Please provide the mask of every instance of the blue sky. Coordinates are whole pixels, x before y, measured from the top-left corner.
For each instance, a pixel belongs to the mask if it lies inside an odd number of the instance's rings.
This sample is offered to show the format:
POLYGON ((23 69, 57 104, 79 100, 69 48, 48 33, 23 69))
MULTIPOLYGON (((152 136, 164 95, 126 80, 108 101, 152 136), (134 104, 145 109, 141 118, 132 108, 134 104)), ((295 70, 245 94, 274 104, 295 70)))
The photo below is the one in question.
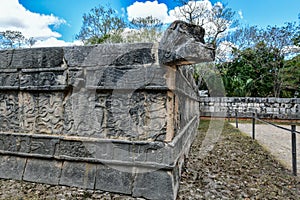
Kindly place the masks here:
MULTIPOLYGON (((174 0, 151 0, 146 4, 140 4, 145 0, 126 0, 122 1, 112 0, 0 0, 0 31, 7 29, 23 30, 25 36, 31 35, 35 36, 41 40, 45 40, 49 39, 50 42, 57 42, 62 45, 67 42, 70 43, 74 42, 75 36, 79 32, 82 22, 82 15, 89 12, 92 8, 98 5, 108 5, 115 9, 126 18, 130 17, 139 16, 149 11, 167 22, 173 19, 169 16, 171 11, 177 6, 174 0)), ((242 24, 257 25, 263 27, 270 25, 276 25, 280 26, 287 22, 298 21, 298 15, 300 12, 300 0, 219 0, 211 0, 211 3, 221 2, 225 4, 241 15, 238 15, 239 19, 242 24)))

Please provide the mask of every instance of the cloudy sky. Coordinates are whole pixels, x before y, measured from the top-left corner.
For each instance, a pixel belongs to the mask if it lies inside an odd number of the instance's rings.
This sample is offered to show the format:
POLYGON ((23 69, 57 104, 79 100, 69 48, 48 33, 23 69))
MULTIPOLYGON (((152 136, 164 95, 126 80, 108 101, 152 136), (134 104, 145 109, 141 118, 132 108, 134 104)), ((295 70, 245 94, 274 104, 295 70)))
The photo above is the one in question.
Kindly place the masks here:
MULTIPOLYGON (((151 0, 147 1, 141 0, 126 0, 122 1, 112 0, 0 0, 0 31, 11 30, 17 30, 22 32, 25 37, 33 37, 40 41, 35 44, 37 46, 59 46, 76 44, 75 35, 79 32, 82 22, 82 17, 84 13, 88 13, 92 8, 98 5, 109 5, 116 10, 125 18, 130 20, 135 17, 145 17, 151 15, 167 23, 171 22, 176 19, 173 14, 177 6, 174 0, 151 0)), ((298 15, 300 12, 300 0, 218 0, 225 4, 239 14, 239 18, 241 23, 252 25, 256 25, 264 27, 268 25, 282 25, 286 22, 298 21, 298 15)), ((213 4, 219 2, 216 0, 203 0, 213 4)))

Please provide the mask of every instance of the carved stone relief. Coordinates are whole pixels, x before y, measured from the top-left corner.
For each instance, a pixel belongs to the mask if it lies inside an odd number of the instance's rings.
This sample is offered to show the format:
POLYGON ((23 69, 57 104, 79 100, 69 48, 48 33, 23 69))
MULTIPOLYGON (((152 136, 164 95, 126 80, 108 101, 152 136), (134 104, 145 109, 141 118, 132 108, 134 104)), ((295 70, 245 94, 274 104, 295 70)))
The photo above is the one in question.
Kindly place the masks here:
POLYGON ((55 134, 62 134, 63 130, 63 108, 62 104, 63 98, 63 93, 54 92, 52 93, 40 93, 39 95, 38 110, 37 125, 37 129, 40 133, 55 134))
POLYGON ((18 97, 17 92, 1 92, 0 95, 0 131, 3 132, 18 132, 19 130, 19 105, 18 97))

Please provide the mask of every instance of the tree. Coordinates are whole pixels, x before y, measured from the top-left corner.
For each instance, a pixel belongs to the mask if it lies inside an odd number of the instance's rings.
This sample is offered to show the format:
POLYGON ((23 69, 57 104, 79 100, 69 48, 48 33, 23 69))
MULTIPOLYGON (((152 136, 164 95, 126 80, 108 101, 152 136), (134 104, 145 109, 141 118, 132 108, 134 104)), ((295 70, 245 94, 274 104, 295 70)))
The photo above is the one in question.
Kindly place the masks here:
POLYGON ((295 97, 299 98, 300 96, 300 55, 297 55, 291 59, 284 61, 285 69, 284 67, 281 74, 282 82, 282 86, 281 97, 291 98, 295 97))
MULTIPOLYGON (((231 69, 223 69, 226 68, 233 68, 236 70, 241 70, 253 72, 252 68, 255 67, 261 74, 259 78, 253 79, 250 75, 245 76, 251 79, 246 79, 239 74, 234 74, 236 80, 245 90, 249 89, 249 93, 244 95, 274 96, 278 97, 281 95, 284 88, 283 83, 283 78, 287 72, 285 69, 287 67, 283 61, 293 54, 294 54, 295 50, 293 39, 296 35, 298 28, 296 23, 286 23, 283 27, 269 26, 265 29, 261 29, 255 26, 249 27, 243 27, 238 29, 227 37, 226 40, 234 44, 233 62, 225 65, 220 65, 223 72, 231 69), (265 88, 259 86, 257 92, 252 91, 258 84, 260 82, 264 82, 265 88), (241 65, 248 66, 245 68, 236 68, 236 65, 241 66, 241 65), (254 86, 249 87, 245 84, 254 84, 254 86), (251 56, 245 56, 247 52, 251 56), (240 58, 246 62, 241 62, 240 58), (270 83, 272 84, 272 88, 270 87, 270 83), (269 94, 265 92, 269 90, 269 94), (258 79, 261 77, 264 79, 258 79), (268 83, 266 81, 268 77, 268 83), (259 80, 259 82, 255 81, 259 80), (268 70, 261 70, 266 69, 268 70)), ((224 77, 225 80, 230 80, 230 77, 224 77)), ((233 86, 226 89, 234 90, 233 86)), ((224 76, 229 75, 224 72, 224 76)), ((233 94, 237 95, 236 91, 234 93, 233 94)))
POLYGON ((78 35, 76 35, 76 39, 82 40, 86 44, 93 44, 107 42, 121 42, 122 40, 121 34, 126 26, 126 25, 123 19, 117 15, 117 12, 113 9, 109 7, 104 7, 100 5, 92 9, 91 9, 89 13, 83 15, 83 23, 80 31, 78 35))
POLYGON ((0 42, 1 48, 5 49, 8 48, 19 48, 24 45, 25 41, 26 41, 25 38, 20 31, 15 31, 7 30, 3 32, 0 32, 0 42))
POLYGON ((27 39, 26 42, 29 46, 30 48, 38 41, 32 37, 31 37, 27 39))
POLYGON ((206 29, 206 35, 205 39, 207 43, 211 44, 216 50, 221 40, 220 39, 225 36, 226 31, 230 28, 237 27, 237 21, 235 18, 236 13, 230 8, 227 8, 226 5, 222 5, 221 3, 217 3, 213 5, 208 1, 206 0, 192 1, 194 0, 177 0, 181 6, 177 7, 177 10, 175 10, 175 14, 178 18, 188 22, 194 24, 201 26, 206 29))
POLYGON ((248 48, 240 51, 236 51, 237 55, 232 62, 220 64, 219 68, 222 73, 222 75, 225 86, 226 91, 228 96, 246 96, 259 97, 274 96, 278 97, 281 87, 277 83, 278 81, 275 74, 278 69, 276 67, 278 63, 283 63, 283 57, 276 57, 276 52, 271 51, 269 47, 263 42, 260 42, 252 48, 248 48))
POLYGON ((158 19, 151 16, 147 16, 149 17, 141 18, 135 18, 130 22, 130 26, 131 30, 125 34, 127 35, 123 36, 125 37, 125 41, 130 42, 157 42, 160 38, 162 34, 162 29, 163 23, 158 19))
MULTIPOLYGON (((299 48, 300 46, 300 30, 299 32, 293 39, 294 45, 298 46, 299 48)), ((299 27, 299 29, 300 29, 300 28, 299 27)))
POLYGON ((298 46, 299 48, 300 46, 300 14, 299 12, 298 17, 299 21, 296 34, 295 35, 293 39, 294 45, 298 46))

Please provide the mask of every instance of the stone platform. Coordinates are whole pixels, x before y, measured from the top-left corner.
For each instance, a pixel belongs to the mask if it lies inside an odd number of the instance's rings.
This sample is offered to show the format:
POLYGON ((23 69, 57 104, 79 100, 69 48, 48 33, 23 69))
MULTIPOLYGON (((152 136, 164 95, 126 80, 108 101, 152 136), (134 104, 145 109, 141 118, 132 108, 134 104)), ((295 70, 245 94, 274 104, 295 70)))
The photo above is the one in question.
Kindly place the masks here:
POLYGON ((83 46, 48 48, 21 49, 0 51, 0 178, 21 180, 58 185, 65 185, 128 194, 149 199, 176 199, 182 165, 196 133, 199 117, 199 102, 198 93, 192 78, 192 71, 188 64, 214 60, 214 50, 203 44, 204 29, 177 20, 168 28, 159 44, 148 43, 126 44, 106 44, 94 46, 83 46))

